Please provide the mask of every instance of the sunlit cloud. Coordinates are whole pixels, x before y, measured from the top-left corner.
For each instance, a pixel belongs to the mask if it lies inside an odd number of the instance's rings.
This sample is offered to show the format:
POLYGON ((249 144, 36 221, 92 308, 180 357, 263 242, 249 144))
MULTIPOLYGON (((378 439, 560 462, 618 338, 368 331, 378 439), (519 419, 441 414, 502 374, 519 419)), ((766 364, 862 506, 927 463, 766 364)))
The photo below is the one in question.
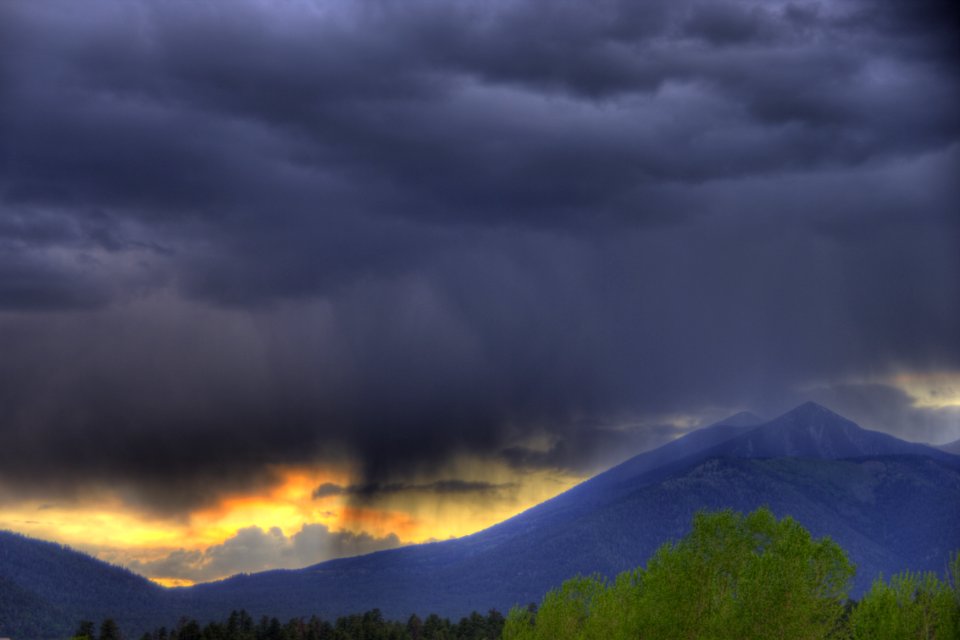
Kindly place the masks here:
POLYGON ((936 409, 951 408, 960 408, 960 372, 938 371, 940 372, 901 373, 890 378, 891 384, 904 391, 913 399, 915 407, 936 409))
POLYGON ((497 523, 572 486, 580 477, 539 472, 519 472, 504 463, 466 456, 456 460, 438 476, 425 477, 406 483, 358 484, 349 467, 276 467, 270 470, 277 482, 253 492, 224 495, 216 504, 166 519, 122 500, 123 491, 98 490, 71 504, 30 500, 6 504, 0 512, 0 526, 39 538, 56 540, 135 571, 165 586, 179 586, 272 568, 298 568, 330 559, 411 544, 464 536, 497 523))
POLYGON ((287 536, 278 526, 265 530, 257 525, 243 528, 221 543, 199 550, 178 549, 162 557, 149 561, 133 560, 128 563, 128 567, 169 586, 216 579, 242 572, 247 573, 279 568, 300 568, 328 559, 362 554, 399 546, 402 542, 394 533, 379 538, 366 533, 355 533, 347 531, 333 532, 323 524, 305 524, 295 534, 287 536))

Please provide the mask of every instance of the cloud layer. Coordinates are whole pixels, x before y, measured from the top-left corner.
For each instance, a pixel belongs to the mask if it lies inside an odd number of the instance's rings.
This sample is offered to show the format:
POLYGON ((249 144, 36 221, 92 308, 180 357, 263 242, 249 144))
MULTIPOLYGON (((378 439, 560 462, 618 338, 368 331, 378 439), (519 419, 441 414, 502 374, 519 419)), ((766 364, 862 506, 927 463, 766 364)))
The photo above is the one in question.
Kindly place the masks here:
MULTIPOLYGON (((0 498, 28 493, 72 495, 95 483, 123 487, 127 501, 170 514, 273 483, 272 466, 355 458, 365 487, 399 487, 464 451, 518 464, 583 470, 596 464, 621 425, 661 425, 671 415, 710 417, 747 407, 771 414, 804 397, 804 390, 908 371, 960 371, 960 249, 956 9, 952 2, 545 1, 141 2, 62 1, 0 5, 0 429, 0 498), (551 456, 532 457, 522 443, 545 432, 557 446, 551 456)), ((926 438, 960 428, 950 412, 928 419, 908 408, 871 426, 926 438)), ((657 432, 643 431, 630 442, 654 442, 657 432)))
POLYGON ((129 568, 150 578, 186 580, 197 582, 219 579, 238 573, 249 573, 281 568, 300 568, 333 558, 359 555, 398 546, 401 542, 394 533, 379 539, 366 533, 332 532, 323 524, 307 524, 291 536, 286 536, 277 526, 266 530, 256 526, 244 528, 222 543, 201 551, 179 550, 157 560, 128 562, 129 568))

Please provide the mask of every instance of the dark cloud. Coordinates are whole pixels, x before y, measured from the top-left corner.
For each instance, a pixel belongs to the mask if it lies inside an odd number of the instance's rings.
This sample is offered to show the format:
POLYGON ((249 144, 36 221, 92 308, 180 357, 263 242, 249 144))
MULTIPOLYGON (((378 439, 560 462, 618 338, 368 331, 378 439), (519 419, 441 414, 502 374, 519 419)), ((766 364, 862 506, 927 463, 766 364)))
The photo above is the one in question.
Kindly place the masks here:
MULTIPOLYGON (((760 5, 738 2, 704 2, 691 8, 689 17, 683 24, 682 32, 687 35, 701 39, 715 46, 743 44, 752 41, 771 41, 776 37, 777 26, 771 14, 760 5)), ((789 7, 784 15, 789 19, 789 7)))
POLYGON ((504 448, 499 453, 499 457, 513 468, 523 471, 544 470, 558 472, 571 472, 586 475, 620 462, 640 452, 654 448, 684 434, 691 429, 689 425, 664 424, 645 424, 639 425, 607 424, 594 420, 567 425, 546 448, 517 445, 504 448))
MULTIPOLYGON (((802 388, 911 370, 960 371, 960 238, 955 8, 946 2, 721 2, 373 1, 267 5, 257 2, 97 2, 0 4, 0 481, 7 496, 83 493, 89 485, 121 486, 130 502, 171 513, 216 500, 225 490, 249 490, 277 483, 276 466, 358 458, 364 487, 404 487, 456 453, 495 457, 518 466, 593 470, 619 452, 659 442, 664 416, 684 415, 694 424, 748 407, 770 415, 805 397, 802 388), (547 451, 529 447, 530 435, 546 433, 552 443, 547 451)), ((896 431, 932 438, 932 427, 896 431)))
POLYGON ((313 499, 320 499, 333 496, 342 496, 368 498, 372 498, 402 493, 421 493, 439 496, 446 495, 494 494, 506 489, 513 489, 517 486, 513 483, 493 483, 482 481, 471 481, 456 479, 449 479, 425 483, 373 483, 362 485, 352 485, 344 486, 333 483, 323 483, 312 492, 313 499))

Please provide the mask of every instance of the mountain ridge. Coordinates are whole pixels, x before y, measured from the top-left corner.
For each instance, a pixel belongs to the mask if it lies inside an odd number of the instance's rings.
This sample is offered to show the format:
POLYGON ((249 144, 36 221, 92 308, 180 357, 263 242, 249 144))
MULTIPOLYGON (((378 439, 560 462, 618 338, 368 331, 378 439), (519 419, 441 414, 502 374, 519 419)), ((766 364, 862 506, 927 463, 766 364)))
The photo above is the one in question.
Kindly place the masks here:
POLYGON ((960 455, 960 439, 940 445, 937 445, 936 448, 951 454, 956 455, 960 455))

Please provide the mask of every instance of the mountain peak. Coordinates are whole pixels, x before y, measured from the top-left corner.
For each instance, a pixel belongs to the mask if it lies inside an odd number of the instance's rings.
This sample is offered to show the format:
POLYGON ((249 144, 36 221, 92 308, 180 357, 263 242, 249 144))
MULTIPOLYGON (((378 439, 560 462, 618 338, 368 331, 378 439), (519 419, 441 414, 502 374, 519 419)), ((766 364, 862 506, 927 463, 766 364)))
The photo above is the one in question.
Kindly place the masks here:
POLYGON ((808 430, 813 429, 819 432, 839 430, 860 431, 861 427, 849 419, 815 402, 808 401, 783 414, 770 422, 778 424, 782 428, 786 428, 808 430))
POLYGON ((850 458, 871 455, 921 455, 937 458, 948 455, 934 448, 900 440, 888 434, 864 429, 852 421, 817 403, 806 402, 770 421, 740 436, 731 439, 718 446, 712 453, 735 457, 790 457, 824 459, 850 458))
POLYGON ((787 415, 792 414, 805 417, 822 416, 836 417, 846 421, 847 419, 833 411, 813 401, 807 401, 796 407, 787 413, 787 415))

